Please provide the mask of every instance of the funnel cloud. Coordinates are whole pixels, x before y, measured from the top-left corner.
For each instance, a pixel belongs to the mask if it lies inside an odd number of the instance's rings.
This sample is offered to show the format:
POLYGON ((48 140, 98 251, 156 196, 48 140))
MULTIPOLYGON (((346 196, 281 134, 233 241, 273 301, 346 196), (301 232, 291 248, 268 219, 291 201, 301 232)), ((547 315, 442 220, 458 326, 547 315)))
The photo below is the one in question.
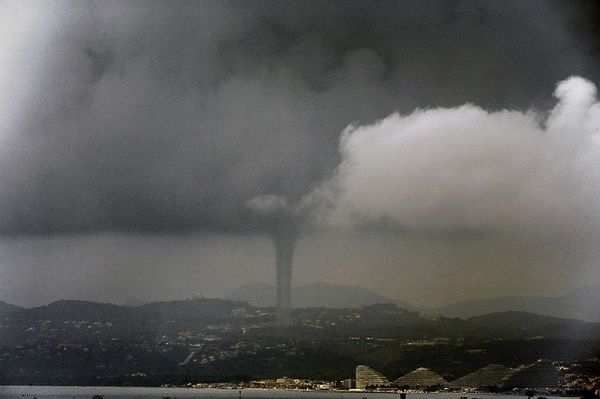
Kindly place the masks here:
POLYGON ((298 212, 289 205, 285 199, 273 194, 255 197, 247 204, 259 218, 269 226, 269 232, 273 240, 275 248, 276 286, 276 296, 277 320, 281 323, 286 324, 290 322, 293 255, 299 232, 300 222, 298 212))

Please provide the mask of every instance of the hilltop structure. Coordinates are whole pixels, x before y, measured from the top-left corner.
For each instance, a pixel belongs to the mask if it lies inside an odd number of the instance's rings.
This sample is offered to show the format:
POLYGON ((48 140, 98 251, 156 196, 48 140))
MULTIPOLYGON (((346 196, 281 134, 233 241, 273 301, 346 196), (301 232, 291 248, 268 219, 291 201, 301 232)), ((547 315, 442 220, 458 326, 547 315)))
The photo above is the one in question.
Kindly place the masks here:
POLYGON ((399 378, 394 381, 394 385, 401 387, 418 388, 427 388, 439 386, 443 386, 447 385, 447 381, 442 378, 439 374, 427 368, 419 368, 399 378))
POLYGON ((356 389, 366 389, 367 387, 378 386, 384 386, 389 384, 389 380, 379 372, 365 365, 358 365, 356 368, 356 372, 355 376, 356 380, 356 389))
POLYGON ((453 388, 483 388, 502 387, 504 379, 515 371, 503 365, 490 364, 490 365, 468 374, 453 381, 448 385, 453 388))

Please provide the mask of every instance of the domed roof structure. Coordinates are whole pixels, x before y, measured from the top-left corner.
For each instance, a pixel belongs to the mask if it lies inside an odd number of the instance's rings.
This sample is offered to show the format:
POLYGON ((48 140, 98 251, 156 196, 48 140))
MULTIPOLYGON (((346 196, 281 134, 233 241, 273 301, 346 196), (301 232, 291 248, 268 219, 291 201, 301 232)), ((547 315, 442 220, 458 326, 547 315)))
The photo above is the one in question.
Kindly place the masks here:
POLYGON ((479 388, 498 387, 502 385, 502 380, 512 373, 514 370, 502 365, 489 364, 490 365, 468 374, 453 381, 448 385, 457 388, 479 388))
POLYGON ((394 383, 395 385, 403 387, 418 388, 426 388, 430 387, 446 385, 447 381, 443 379, 440 375, 433 371, 427 368, 419 368, 395 380, 394 383))
POLYGON ((551 362, 547 360, 540 360, 528 366, 521 366, 513 373, 507 376, 502 382, 503 387, 508 388, 557 388, 560 384, 560 376, 558 368, 551 362))
POLYGON ((389 384, 389 382, 387 378, 377 371, 365 365, 360 365, 356 367, 356 389, 364 389, 370 386, 381 386, 389 384))

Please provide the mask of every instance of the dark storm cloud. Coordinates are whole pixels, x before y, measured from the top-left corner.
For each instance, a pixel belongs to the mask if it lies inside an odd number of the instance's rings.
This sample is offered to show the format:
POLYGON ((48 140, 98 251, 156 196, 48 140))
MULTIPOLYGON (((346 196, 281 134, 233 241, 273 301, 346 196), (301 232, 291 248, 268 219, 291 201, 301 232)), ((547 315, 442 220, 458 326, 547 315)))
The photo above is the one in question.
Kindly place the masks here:
POLYGON ((578 2, 464 2, 460 1, 396 2, 134 2, 0 2, 3 37, 0 41, 0 134, 0 230, 7 235, 105 230, 146 231, 216 230, 241 232, 261 228, 246 203, 260 195, 275 194, 294 204, 339 164, 338 146, 340 133, 351 121, 366 125, 395 111, 409 112, 415 107, 454 106, 472 101, 488 109, 545 107, 557 81, 574 74, 597 78, 598 64, 592 48, 586 47, 587 19, 578 2))

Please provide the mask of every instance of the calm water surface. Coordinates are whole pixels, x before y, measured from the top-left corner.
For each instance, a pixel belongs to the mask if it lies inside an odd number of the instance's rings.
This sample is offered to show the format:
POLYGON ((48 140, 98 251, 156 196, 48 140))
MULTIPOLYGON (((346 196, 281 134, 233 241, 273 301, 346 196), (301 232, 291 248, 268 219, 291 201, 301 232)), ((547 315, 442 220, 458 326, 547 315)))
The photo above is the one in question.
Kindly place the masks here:
MULTIPOLYGON (((238 389, 232 389, 157 388, 119 387, 84 387, 10 386, 0 386, 0 399, 31 399, 35 397, 39 399, 90 399, 95 395, 101 395, 106 399, 160 399, 167 396, 173 398, 183 399, 187 398, 208 399, 238 399, 238 389)), ((242 398, 257 399, 357 399, 365 398, 372 399, 399 399, 399 394, 383 393, 339 392, 308 392, 273 390, 242 389, 242 398)), ((408 394, 406 399, 457 399, 464 395, 470 399, 474 398, 493 399, 517 399, 526 397, 513 395, 448 393, 426 393, 421 394, 408 394)))

